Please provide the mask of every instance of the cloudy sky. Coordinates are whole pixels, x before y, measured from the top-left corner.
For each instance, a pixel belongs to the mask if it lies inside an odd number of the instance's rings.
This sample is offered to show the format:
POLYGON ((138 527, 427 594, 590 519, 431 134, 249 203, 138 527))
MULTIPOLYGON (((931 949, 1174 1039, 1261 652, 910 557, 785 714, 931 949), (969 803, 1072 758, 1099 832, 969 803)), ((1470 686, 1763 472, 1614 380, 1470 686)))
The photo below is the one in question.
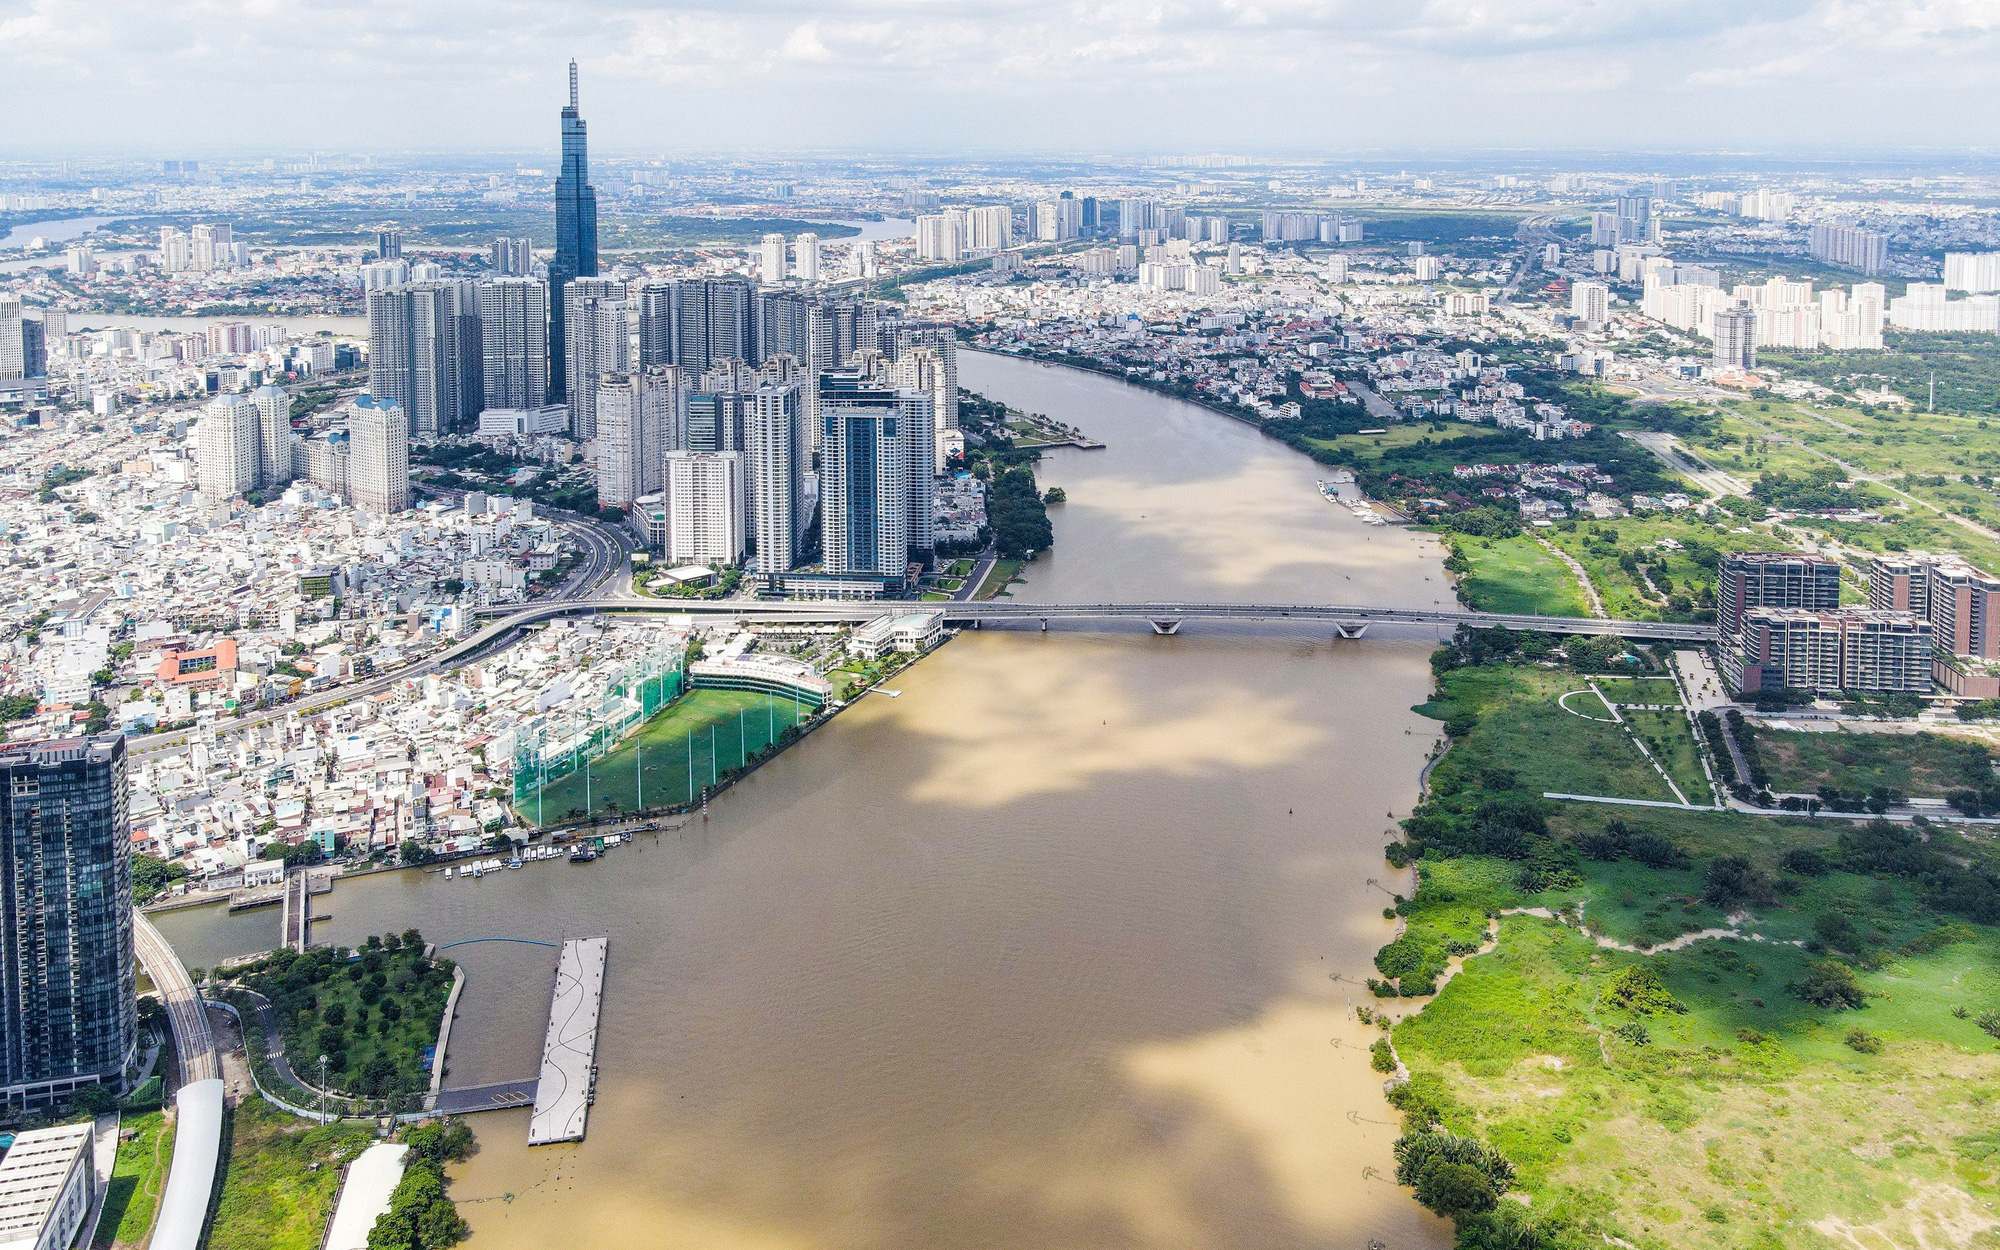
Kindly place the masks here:
POLYGON ((553 147, 567 57, 580 59, 594 147, 615 151, 748 150, 1323 152, 1499 147, 1784 150, 2000 147, 2000 0, 879 0, 0 0, 0 155, 86 150, 145 154, 553 147))

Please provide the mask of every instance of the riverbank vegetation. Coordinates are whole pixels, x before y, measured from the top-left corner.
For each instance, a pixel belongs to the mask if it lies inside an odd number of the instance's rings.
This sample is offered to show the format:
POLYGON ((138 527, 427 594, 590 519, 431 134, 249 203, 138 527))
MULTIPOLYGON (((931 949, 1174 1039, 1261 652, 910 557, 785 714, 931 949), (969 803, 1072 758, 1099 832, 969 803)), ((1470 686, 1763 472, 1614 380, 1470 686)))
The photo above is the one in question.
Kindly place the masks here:
POLYGON ((967 470, 986 481, 987 536, 1000 557, 1010 560, 1025 560, 1053 544, 1053 530, 1047 514, 1046 501, 1038 489, 1033 467, 1040 457, 1038 447, 1017 445, 1016 434, 1027 426, 1003 404, 973 392, 960 390, 961 427, 968 436, 964 463, 967 470))
POLYGON ((321 1245, 339 1187, 342 1168, 370 1144, 375 1134, 372 1122, 338 1121, 322 1126, 298 1119, 252 1096, 228 1113, 226 1124, 224 1178, 206 1244, 208 1250, 316 1250, 321 1245))
POLYGON ((449 1182, 444 1172, 445 1164, 462 1160, 470 1154, 474 1140, 470 1129, 463 1122, 448 1119, 417 1126, 404 1132, 402 1142, 408 1146, 404 1173, 391 1198, 389 1210, 379 1217, 368 1234, 367 1250, 441 1250, 462 1240, 470 1230, 447 1195, 449 1182))
POLYGON ((1423 710, 1444 717, 1456 744, 1431 772, 1431 789, 1389 854, 1419 871, 1417 892, 1397 905, 1404 929, 1378 956, 1378 995, 1436 996, 1389 1034, 1409 1077, 1391 1096, 1405 1118, 1398 1175, 1426 1205, 1456 1220, 1462 1247, 1589 1247, 1981 1245, 1999 1231, 2000 1141, 1992 1126, 2000 1079, 2000 857, 1989 842, 1943 825, 1837 821, 1546 801, 1542 788, 1575 791, 1580 770, 1610 781, 1611 742, 1554 734, 1531 704, 1574 677, 1467 635, 1440 655, 1440 694, 1423 710))
POLYGON ((423 938, 413 929, 400 935, 372 936, 357 950, 328 946, 301 953, 287 949, 277 950, 239 974, 240 985, 268 999, 277 1016, 285 1055, 301 1080, 318 1081, 318 1057, 325 1055, 328 1090, 386 1102, 403 1110, 428 1088, 430 1068, 425 1052, 434 1044, 454 976, 451 961, 425 956, 423 938))

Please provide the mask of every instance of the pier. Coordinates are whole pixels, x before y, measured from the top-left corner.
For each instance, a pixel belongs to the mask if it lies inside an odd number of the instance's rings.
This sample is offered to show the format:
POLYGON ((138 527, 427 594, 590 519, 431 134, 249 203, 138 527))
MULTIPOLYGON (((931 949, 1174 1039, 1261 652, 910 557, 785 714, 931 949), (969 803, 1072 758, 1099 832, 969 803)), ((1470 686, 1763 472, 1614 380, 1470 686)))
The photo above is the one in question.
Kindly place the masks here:
POLYGON ((530 1146, 584 1139, 588 1107, 594 1096, 594 1055, 609 937, 570 939, 563 944, 558 962, 540 1073, 535 1089, 528 1141, 530 1146))

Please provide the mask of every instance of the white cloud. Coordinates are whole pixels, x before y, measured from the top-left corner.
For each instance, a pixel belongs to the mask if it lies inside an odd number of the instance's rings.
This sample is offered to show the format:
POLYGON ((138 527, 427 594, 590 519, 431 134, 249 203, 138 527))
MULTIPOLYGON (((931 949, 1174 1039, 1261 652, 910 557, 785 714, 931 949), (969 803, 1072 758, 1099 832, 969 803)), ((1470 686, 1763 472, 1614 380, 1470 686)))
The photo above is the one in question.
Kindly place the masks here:
POLYGON ((564 59, 577 54, 585 64, 586 108, 600 141, 622 146, 823 145, 1141 147, 1593 143, 1779 143, 1828 139, 1817 102, 1823 89, 1870 91, 1852 139, 1922 145, 1992 141, 2000 10, 1994 0, 1054 0, 588 0, 558 7, 518 0, 18 0, 0 21, 0 108, 36 119, 31 144, 90 143, 169 119, 179 140, 254 146, 289 137, 295 146, 537 146, 551 143, 564 59), (1936 108, 1939 66, 1950 66, 1951 109, 1936 108), (1739 93, 1724 118, 1712 94, 1739 93))

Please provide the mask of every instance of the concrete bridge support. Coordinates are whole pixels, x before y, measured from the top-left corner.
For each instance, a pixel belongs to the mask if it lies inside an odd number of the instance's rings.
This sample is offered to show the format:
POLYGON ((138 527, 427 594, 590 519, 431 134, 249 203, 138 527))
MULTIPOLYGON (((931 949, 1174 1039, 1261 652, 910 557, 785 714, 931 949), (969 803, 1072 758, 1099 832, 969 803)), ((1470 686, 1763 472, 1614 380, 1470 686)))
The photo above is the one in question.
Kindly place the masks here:
POLYGON ((1182 623, 1181 618, 1148 618, 1153 630, 1158 635, 1173 635, 1177 633, 1182 623))
POLYGON ((1368 622, 1344 622, 1335 624, 1336 636, 1342 639, 1359 639, 1365 636, 1368 626, 1368 622))

